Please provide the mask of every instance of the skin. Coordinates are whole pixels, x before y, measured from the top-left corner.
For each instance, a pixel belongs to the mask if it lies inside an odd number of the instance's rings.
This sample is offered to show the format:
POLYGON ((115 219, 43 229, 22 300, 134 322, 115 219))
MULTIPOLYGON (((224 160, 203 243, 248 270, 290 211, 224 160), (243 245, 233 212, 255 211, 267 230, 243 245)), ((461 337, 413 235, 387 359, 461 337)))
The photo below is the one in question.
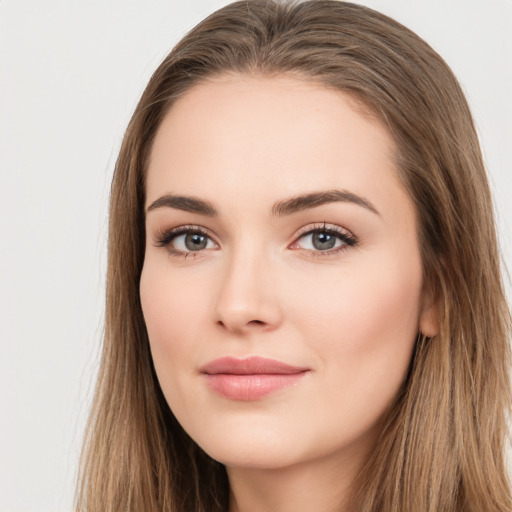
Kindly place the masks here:
POLYGON ((403 382, 419 330, 431 335, 435 329, 431 308, 423 298, 421 265, 413 204, 397 178, 393 161, 394 143, 386 129, 346 95, 297 78, 228 75, 193 87, 173 105, 157 132, 148 169, 146 203, 147 248, 140 286, 141 299, 157 376, 170 407, 187 432, 209 455, 226 465, 231 487, 230 511, 264 511, 341 510, 355 474, 374 443, 380 421, 403 382), (308 369, 301 381, 258 400, 231 400, 211 390, 199 369, 208 362, 224 356, 243 358, 258 355, 308 369), (306 194, 337 189, 358 195, 373 206, 337 200, 284 215, 272 214, 274 203, 306 194), (153 203, 166 194, 191 196, 209 202, 218 212, 216 217, 153 203), (201 227, 209 235, 202 250, 187 250, 184 234, 162 244, 162 234, 181 226, 201 227), (335 228, 357 240, 353 246, 336 237, 334 249, 318 249, 308 231, 335 228))

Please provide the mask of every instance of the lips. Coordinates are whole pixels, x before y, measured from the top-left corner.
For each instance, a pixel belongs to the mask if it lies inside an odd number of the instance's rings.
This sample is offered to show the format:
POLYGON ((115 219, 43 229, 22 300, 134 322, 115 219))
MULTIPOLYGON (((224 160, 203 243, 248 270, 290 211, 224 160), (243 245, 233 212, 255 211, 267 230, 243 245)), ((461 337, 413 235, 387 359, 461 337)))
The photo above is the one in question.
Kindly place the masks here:
POLYGON ((261 399, 275 392, 298 383, 304 376, 310 372, 309 368, 293 366, 276 360, 259 357, 252 357, 244 359, 239 359, 231 357, 224 357, 210 362, 201 368, 200 372, 205 378, 210 389, 214 392, 228 399, 247 401, 261 399))

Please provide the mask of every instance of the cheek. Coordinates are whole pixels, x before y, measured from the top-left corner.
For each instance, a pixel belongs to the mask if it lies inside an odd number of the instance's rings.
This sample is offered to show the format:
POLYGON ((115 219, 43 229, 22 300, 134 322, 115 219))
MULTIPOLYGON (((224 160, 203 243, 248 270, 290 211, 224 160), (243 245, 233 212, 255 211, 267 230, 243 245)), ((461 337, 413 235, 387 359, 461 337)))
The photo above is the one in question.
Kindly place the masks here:
POLYGON ((183 372, 179 372, 185 365, 188 369, 194 360, 197 353, 196 340, 201 339, 198 335, 204 322, 200 320, 201 315, 205 313, 204 303, 207 299, 206 295, 196 288, 185 273, 173 273, 168 266, 150 263, 143 268, 140 284, 140 291, 142 308, 148 334, 152 356, 159 381, 166 397, 170 394, 176 395, 175 391, 179 385, 178 379, 183 372))
MULTIPOLYGON (((418 260, 404 264, 395 258, 383 259, 366 266, 359 271, 353 267, 346 271, 340 272, 337 277, 331 273, 327 286, 313 286, 313 282, 303 282, 302 286, 309 292, 302 293, 296 303, 296 311, 301 319, 306 338, 313 343, 312 348, 319 357, 319 364, 330 372, 330 378, 339 380, 343 386, 349 386, 357 395, 359 390, 362 396, 374 389, 383 393, 383 400, 390 399, 398 389, 406 373, 418 331, 421 282, 421 269, 418 260)), ((289 296, 297 298, 297 293, 289 296)))
POLYGON ((183 269, 175 269, 165 258, 158 254, 147 257, 141 274, 140 289, 141 303, 150 339, 155 341, 177 339, 174 334, 179 332, 190 333, 199 328, 208 305, 211 301, 211 289, 208 269, 200 271, 195 268, 183 269))
POLYGON ((355 344, 360 337, 370 340, 397 335, 404 332, 416 333, 418 326, 421 280, 421 272, 419 264, 410 264, 401 268, 400 261, 390 261, 367 265, 361 262, 361 270, 352 266, 346 270, 326 273, 305 273, 298 288, 289 292, 289 298, 297 297, 294 308, 300 312, 304 322, 314 329, 330 329, 347 341, 352 338, 355 344))

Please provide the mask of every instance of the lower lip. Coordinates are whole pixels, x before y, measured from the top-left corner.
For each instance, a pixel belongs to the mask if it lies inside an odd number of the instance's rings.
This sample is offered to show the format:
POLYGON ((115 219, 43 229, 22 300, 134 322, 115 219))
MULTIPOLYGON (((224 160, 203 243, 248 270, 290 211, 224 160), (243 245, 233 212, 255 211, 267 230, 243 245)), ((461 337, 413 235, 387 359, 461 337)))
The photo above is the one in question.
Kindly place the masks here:
POLYGON ((307 371, 290 374, 246 374, 242 375, 234 374, 210 374, 206 375, 207 381, 210 389, 222 396, 234 400, 246 401, 257 400, 266 397, 272 393, 296 384, 306 375, 307 371))

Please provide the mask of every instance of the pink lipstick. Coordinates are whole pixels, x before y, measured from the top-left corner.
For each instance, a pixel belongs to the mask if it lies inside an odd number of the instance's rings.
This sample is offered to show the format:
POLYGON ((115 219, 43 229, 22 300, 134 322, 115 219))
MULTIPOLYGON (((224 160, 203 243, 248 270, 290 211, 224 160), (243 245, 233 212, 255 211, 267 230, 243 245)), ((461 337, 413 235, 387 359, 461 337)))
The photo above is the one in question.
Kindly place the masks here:
POLYGON ((211 390, 229 399, 245 401, 258 400, 276 391, 295 384, 309 372, 309 368, 292 366, 276 360, 259 357, 252 357, 244 359, 239 359, 231 357, 224 357, 210 362, 200 369, 200 373, 204 375, 211 390))

